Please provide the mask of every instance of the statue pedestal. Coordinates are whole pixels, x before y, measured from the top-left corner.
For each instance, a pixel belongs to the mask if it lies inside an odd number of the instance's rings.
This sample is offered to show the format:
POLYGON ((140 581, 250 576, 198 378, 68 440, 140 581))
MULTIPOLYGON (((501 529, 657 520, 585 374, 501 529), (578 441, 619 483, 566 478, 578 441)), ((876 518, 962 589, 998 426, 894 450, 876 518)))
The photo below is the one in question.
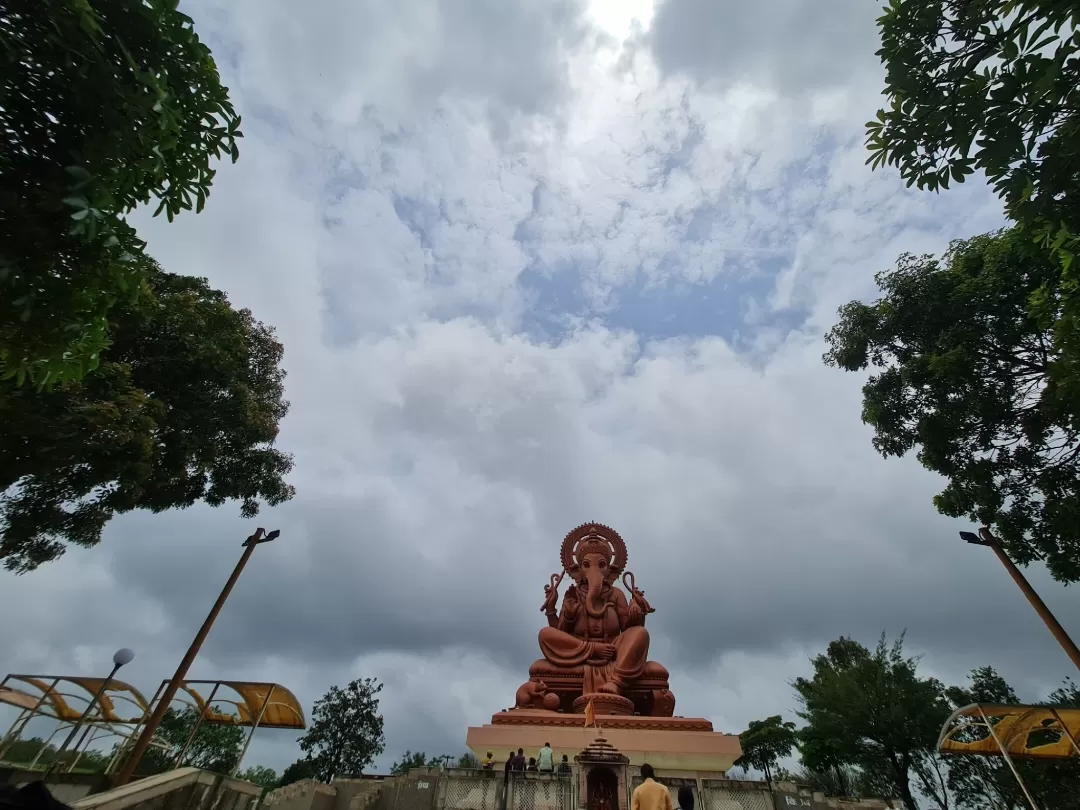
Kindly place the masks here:
POLYGON ((630 716, 634 714, 634 705, 632 701, 624 697, 607 693, 588 693, 580 696, 573 701, 572 706, 575 713, 581 713, 583 717, 589 703, 593 704, 595 716, 630 716))
POLYGON ((695 772, 705 776, 722 776, 742 753, 739 736, 714 731, 710 721, 699 718, 602 715, 594 703, 600 728, 584 728, 584 715, 532 709, 516 709, 495 714, 488 725, 468 728, 466 745, 480 759, 492 750, 498 762, 504 762, 508 753, 522 747, 531 757, 547 742, 554 749, 556 763, 564 753, 572 758, 601 734, 635 767, 648 761, 660 775, 695 772))

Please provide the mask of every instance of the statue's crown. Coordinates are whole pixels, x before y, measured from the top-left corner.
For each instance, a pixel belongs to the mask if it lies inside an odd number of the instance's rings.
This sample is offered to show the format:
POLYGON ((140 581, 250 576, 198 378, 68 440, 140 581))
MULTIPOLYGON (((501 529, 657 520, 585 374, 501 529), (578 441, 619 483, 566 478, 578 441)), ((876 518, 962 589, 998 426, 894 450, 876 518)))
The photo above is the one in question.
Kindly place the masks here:
POLYGON ((565 571, 577 569, 584 555, 592 553, 605 555, 614 576, 625 568, 627 557, 625 543, 615 530, 598 523, 587 523, 571 531, 563 540, 561 551, 561 560, 565 571))
POLYGON ((588 554, 600 554, 606 557, 610 565, 614 556, 614 552, 609 543, 598 537, 589 537, 578 544, 574 552, 575 562, 579 563, 588 554))

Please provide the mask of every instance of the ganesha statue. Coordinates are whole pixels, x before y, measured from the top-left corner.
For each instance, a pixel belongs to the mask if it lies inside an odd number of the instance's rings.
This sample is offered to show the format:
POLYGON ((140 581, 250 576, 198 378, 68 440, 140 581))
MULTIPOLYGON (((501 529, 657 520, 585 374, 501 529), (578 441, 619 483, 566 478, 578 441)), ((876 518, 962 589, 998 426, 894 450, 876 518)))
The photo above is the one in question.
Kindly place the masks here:
MULTIPOLYGON (((675 700, 668 688, 668 673, 662 665, 648 660, 649 635, 644 622, 653 609, 636 585, 633 574, 626 570, 627 554, 625 544, 617 532, 601 524, 589 523, 572 530, 563 541, 561 552, 562 573, 553 574, 546 588, 542 609, 549 625, 539 631, 539 646, 544 658, 530 666, 531 684, 539 684, 544 694, 543 709, 581 712, 591 701, 597 714, 638 714, 648 716, 672 716, 675 700), (567 575, 571 581, 559 605, 560 585, 567 575), (628 592, 617 586, 620 580, 628 592)), ((518 695, 532 697, 540 688, 526 684, 518 695)), ((519 699, 519 708, 541 704, 537 699, 519 699)))

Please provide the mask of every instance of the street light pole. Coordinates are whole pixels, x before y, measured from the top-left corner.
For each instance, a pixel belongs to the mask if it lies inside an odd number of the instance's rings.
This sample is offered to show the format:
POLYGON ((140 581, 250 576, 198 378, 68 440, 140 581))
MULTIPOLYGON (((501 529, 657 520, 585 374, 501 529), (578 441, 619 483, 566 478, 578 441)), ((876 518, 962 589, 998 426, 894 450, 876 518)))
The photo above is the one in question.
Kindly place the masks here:
POLYGON ((264 536, 264 529, 260 528, 243 542, 244 552, 191 644, 172 678, 161 695, 152 713, 114 782, 114 788, 123 785, 129 781, 150 744, 170 705, 220 611, 257 545, 278 538, 280 531, 274 530, 264 536))
POLYGON ((1040 617, 1076 667, 1080 670, 1080 650, 1054 616, 1001 546, 997 538, 993 536, 987 527, 982 527, 977 535, 972 532, 959 532, 962 539, 971 544, 989 547, 993 550, 1040 617))
POLYGON ((113 667, 109 674, 104 680, 80 717, 73 726, 68 736, 57 751, 55 757, 45 773, 46 778, 52 774, 60 765, 60 755, 65 751, 75 738, 79 730, 86 721, 107 690, 119 669, 134 660, 134 652, 128 648, 121 648, 114 653, 113 660, 113 667))

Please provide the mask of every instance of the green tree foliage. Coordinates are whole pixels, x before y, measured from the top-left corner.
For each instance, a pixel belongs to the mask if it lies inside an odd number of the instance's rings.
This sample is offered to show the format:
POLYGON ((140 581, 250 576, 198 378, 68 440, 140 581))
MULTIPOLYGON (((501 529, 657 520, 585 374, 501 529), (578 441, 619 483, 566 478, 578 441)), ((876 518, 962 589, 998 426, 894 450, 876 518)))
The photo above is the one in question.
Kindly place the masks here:
MULTIPOLYGON (((193 767, 218 773, 230 773, 239 761, 247 731, 243 726, 219 723, 209 723, 204 720, 199 726, 194 738, 180 761, 180 767, 193 767)), ((137 770, 137 774, 150 775, 173 769, 176 758, 187 744, 199 716, 199 710, 189 706, 181 710, 171 709, 166 713, 155 737, 166 746, 155 745, 151 746, 141 760, 137 770)))
POLYGON ((1080 39, 1075 5, 1049 0, 892 0, 878 21, 882 43, 879 53, 886 70, 886 95, 890 103, 867 127, 871 163, 896 165, 905 180, 922 188, 947 188, 950 179, 959 182, 979 168, 984 171, 1018 222, 1040 221, 1075 228, 1080 211, 1076 197, 1080 165, 1080 110, 1075 99, 1080 82, 1080 39))
POLYGON ((887 784, 876 784, 872 774, 868 774, 853 766, 843 765, 825 770, 814 770, 804 765, 792 773, 786 781, 793 781, 800 785, 823 793, 827 796, 864 798, 871 797, 889 798, 890 788, 887 784))
POLYGON ((55 762, 61 762, 61 770, 79 773, 104 773, 111 757, 103 752, 91 749, 78 752, 69 749, 57 757, 57 747, 52 744, 46 744, 44 739, 36 737, 12 742, 4 753, 3 762, 27 767, 36 760, 36 768, 44 769, 55 762))
POLYGON ((253 318, 250 311, 232 309, 224 293, 210 288, 204 279, 168 274, 155 267, 148 277, 148 297, 137 306, 119 303, 112 312, 112 345, 103 353, 100 368, 82 380, 39 389, 0 380, 0 538, 0 557, 8 569, 23 573, 61 555, 67 543, 93 547, 110 517, 136 509, 162 510, 187 507, 200 500, 216 506, 229 499, 240 499, 242 516, 256 515, 260 499, 273 506, 289 499, 294 491, 283 479, 292 466, 291 457, 273 448, 279 421, 289 409, 283 395, 282 348, 271 329, 253 318))
POLYGON ((764 772, 767 781, 772 781, 772 775, 777 769, 780 760, 791 755, 796 739, 795 725, 791 722, 784 722, 779 714, 762 720, 751 721, 746 731, 739 735, 743 753, 733 764, 747 770, 752 768, 764 772))
POLYGON ((239 778, 252 783, 262 786, 265 790, 270 790, 278 786, 279 778, 275 770, 266 766, 256 765, 248 768, 238 774, 239 778))
POLYGON ((831 796, 890 797, 892 793, 891 781, 882 779, 877 772, 863 770, 845 761, 843 747, 839 741, 825 737, 818 728, 807 726, 796 731, 797 746, 802 767, 795 775, 795 781, 821 791, 831 796))
POLYGON ((292 783, 307 779, 316 779, 316 774, 315 765, 310 760, 304 759, 299 759, 285 768, 277 784, 278 788, 292 783))
POLYGON ((949 480, 934 502, 941 513, 993 527, 1014 560, 1024 564, 1043 559, 1057 580, 1080 581, 1080 399, 1072 394, 1080 389, 1063 378, 1080 376, 1057 349, 1047 326, 1029 313, 1028 299, 1059 272, 1049 254, 1015 229, 953 243, 943 259, 904 255, 895 269, 875 277, 883 295, 870 305, 855 301, 841 307, 839 323, 827 334, 826 362, 854 372, 871 366, 877 371, 863 387, 863 420, 875 429, 874 446, 885 456, 902 456, 917 446, 921 464, 949 480))
POLYGON ((382 715, 378 713, 379 703, 378 694, 384 687, 373 678, 352 680, 344 689, 334 686, 314 705, 311 722, 307 731, 298 741, 312 767, 316 778, 326 783, 331 783, 335 776, 357 776, 384 750, 384 723, 382 715))
POLYGON ((902 637, 889 646, 883 636, 873 652, 854 640, 842 638, 830 643, 825 654, 812 658, 813 678, 797 678, 793 685, 801 705, 800 716, 818 739, 831 741, 828 749, 840 764, 855 766, 890 788, 889 792, 904 801, 909 810, 918 810, 913 782, 941 808, 948 810, 948 798, 934 753, 937 736, 950 711, 942 685, 934 679, 918 677, 916 659, 903 657, 902 637))
POLYGON ((1070 359, 1069 381, 1074 399, 1080 397, 1075 369, 1080 360, 1080 268, 1074 260, 1080 235, 1080 105, 1076 102, 1080 80, 1080 20, 1074 3, 1051 0, 891 0, 879 22, 889 105, 867 124, 869 164, 896 166, 908 183, 931 189, 944 188, 979 169, 985 172, 1011 217, 1053 254, 1062 272, 1032 299, 1033 311, 1053 329, 1054 342, 1070 359))
POLYGON ((442 762, 443 758, 435 756, 428 757, 425 752, 413 752, 406 750, 399 760, 395 761, 391 767, 391 775, 401 775, 414 768, 433 767, 439 766, 442 762))
POLYGON ((481 762, 470 752, 466 752, 459 757, 455 763, 455 767, 466 769, 481 769, 481 762))
MULTIPOLYGON (((998 758, 970 756, 954 756, 949 759, 949 787, 955 796, 959 807, 980 810, 986 807, 1022 807, 1026 801, 1014 777, 1003 760, 998 758)), ((1021 703, 1014 691, 990 666, 972 671, 969 687, 950 687, 947 691, 948 697, 956 708, 976 703, 1015 705, 1021 703)))
POLYGON ((0 376, 39 384, 77 380, 94 367, 108 343, 113 306, 136 306, 146 298, 144 245, 124 218, 133 209, 154 199, 170 219, 182 210, 203 208, 215 172, 210 163, 224 155, 238 158, 239 122, 209 51, 194 33, 191 20, 177 9, 177 0, 5 0, 0 18, 0 128, 6 135, 0 166, 0 376))

